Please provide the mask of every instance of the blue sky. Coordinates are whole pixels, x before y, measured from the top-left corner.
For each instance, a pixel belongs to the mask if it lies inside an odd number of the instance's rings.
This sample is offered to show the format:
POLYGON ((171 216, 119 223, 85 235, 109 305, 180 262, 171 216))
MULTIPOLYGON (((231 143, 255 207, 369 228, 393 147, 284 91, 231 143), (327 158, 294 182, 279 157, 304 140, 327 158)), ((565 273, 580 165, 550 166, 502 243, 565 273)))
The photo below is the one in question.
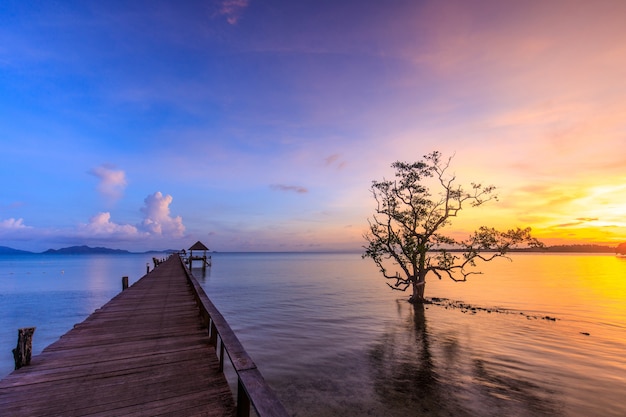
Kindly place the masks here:
POLYGON ((49 2, 4 1, 0 6, 0 245, 32 250, 83 244, 138 250, 187 247, 199 239, 216 251, 359 250, 373 205, 368 189, 372 180, 392 175, 389 165, 396 160, 416 160, 435 149, 454 156, 453 165, 459 181, 493 183, 500 189, 500 202, 475 212, 469 211, 452 229, 461 234, 485 223, 501 227, 530 226, 548 243, 594 242, 612 245, 626 239, 626 83, 623 76, 626 64, 625 2, 530 1, 504 4, 498 1, 225 1, 49 2))

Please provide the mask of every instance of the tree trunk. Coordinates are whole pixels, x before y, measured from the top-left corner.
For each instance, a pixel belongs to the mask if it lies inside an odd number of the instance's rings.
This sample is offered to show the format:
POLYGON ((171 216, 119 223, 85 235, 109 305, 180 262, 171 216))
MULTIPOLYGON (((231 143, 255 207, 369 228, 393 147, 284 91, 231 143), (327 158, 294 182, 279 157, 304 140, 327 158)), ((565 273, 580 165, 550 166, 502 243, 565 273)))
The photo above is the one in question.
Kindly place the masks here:
POLYGON ((413 288, 413 295, 409 298, 409 302, 415 304, 423 304, 425 301, 424 295, 425 285, 425 281, 424 277, 420 277, 419 281, 414 281, 412 286, 413 288))

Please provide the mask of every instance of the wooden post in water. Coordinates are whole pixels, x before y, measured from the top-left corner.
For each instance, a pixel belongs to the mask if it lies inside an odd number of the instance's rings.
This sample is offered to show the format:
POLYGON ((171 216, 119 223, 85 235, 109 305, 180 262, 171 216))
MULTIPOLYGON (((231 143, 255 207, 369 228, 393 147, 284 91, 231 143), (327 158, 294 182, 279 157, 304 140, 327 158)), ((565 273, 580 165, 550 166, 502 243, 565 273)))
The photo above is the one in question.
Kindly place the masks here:
POLYGON ((15 370, 19 369, 30 364, 32 353, 32 341, 34 332, 36 328, 32 327, 30 328, 24 328, 18 329, 18 339, 16 348, 12 350, 14 356, 15 364, 15 370))
POLYGON ((122 279, 122 290, 126 290, 128 287, 128 276, 123 276, 122 279))

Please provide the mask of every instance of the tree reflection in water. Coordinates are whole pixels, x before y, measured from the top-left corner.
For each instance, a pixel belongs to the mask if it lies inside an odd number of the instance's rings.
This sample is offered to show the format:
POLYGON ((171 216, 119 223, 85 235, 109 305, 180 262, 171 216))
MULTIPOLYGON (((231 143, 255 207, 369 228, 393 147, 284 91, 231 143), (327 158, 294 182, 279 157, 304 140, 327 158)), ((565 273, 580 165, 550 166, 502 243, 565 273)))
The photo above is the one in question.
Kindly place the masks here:
POLYGON ((511 367, 497 363, 487 354, 475 351, 469 346, 464 346, 458 335, 449 333, 434 336, 428 332, 424 306, 398 301, 398 316, 408 318, 400 325, 394 326, 384 333, 371 349, 369 354, 374 390, 385 407, 387 416, 406 415, 429 416, 501 416, 553 416, 562 414, 554 400, 555 393, 547 391, 511 371, 511 367), (405 309, 410 309, 408 315, 405 309))
POLYGON ((426 323, 425 310, 424 305, 413 305, 398 300, 399 315, 403 315, 401 309, 408 308, 412 310, 406 323, 399 331, 393 331, 385 333, 380 341, 370 350, 370 360, 372 367, 374 386, 375 391, 386 406, 390 415, 461 416, 471 416, 466 411, 454 404, 454 400, 445 387, 445 381, 441 381, 434 365, 426 323))

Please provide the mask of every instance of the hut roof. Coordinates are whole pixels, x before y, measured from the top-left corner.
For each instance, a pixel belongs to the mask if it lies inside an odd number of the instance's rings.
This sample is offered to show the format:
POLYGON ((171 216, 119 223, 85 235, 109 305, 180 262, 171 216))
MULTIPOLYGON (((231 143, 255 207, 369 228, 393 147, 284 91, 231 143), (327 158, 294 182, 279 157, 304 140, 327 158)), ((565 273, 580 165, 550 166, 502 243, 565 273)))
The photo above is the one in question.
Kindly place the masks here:
POLYGON ((189 250, 201 250, 205 251, 210 250, 204 244, 199 241, 196 242, 196 243, 189 248, 189 250))

